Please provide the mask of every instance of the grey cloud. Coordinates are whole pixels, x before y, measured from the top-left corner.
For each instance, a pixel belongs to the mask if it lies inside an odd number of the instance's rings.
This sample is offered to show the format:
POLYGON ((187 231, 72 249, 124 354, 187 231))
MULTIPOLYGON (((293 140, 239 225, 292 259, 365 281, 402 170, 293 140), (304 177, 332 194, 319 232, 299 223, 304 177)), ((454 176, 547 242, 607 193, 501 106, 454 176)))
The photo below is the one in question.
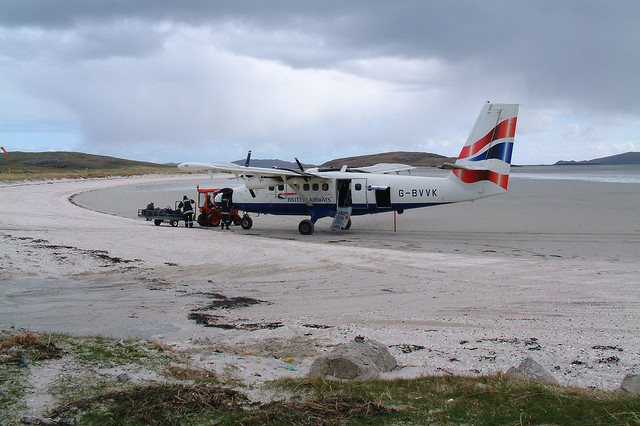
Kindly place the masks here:
POLYGON ((133 141, 170 145, 178 140, 212 144, 254 144, 263 141, 270 149, 291 148, 304 139, 311 145, 330 140, 342 155, 347 148, 356 152, 427 145, 438 139, 466 136, 470 119, 477 113, 478 103, 488 100, 525 103, 534 117, 540 109, 560 111, 565 115, 598 116, 613 123, 618 116, 640 114, 640 86, 636 83, 640 60, 640 2, 567 1, 563 2, 467 1, 224 1, 106 0, 102 1, 42 0, 5 2, 0 9, 0 75, 17 94, 21 90, 47 104, 59 104, 80 120, 89 144, 127 144, 133 141), (304 78, 321 89, 314 90, 295 78, 304 78), (310 104, 316 104, 312 114, 302 114, 310 104), (293 85, 279 79, 288 75, 293 85), (442 111, 443 104, 456 111, 442 111))
MULTIPOLYGON (((347 59, 393 56, 405 58, 440 58, 454 65, 472 61, 523 76, 523 82, 533 94, 555 95, 563 102, 577 101, 596 108, 638 109, 637 90, 633 90, 634 75, 628 71, 640 68, 640 3, 632 1, 608 2, 567 1, 563 2, 542 1, 530 2, 496 1, 470 2, 463 1, 427 2, 414 0, 396 1, 327 1, 282 1, 256 2, 199 1, 186 3, 178 1, 43 1, 8 2, 0 18, 2 24, 11 25, 72 27, 86 21, 101 23, 118 20, 166 21, 198 26, 219 26, 231 23, 249 33, 257 33, 264 41, 237 33, 226 43, 237 52, 261 58, 281 61, 295 67, 330 68, 347 59), (283 41, 277 34, 302 40, 291 42, 283 41)), ((142 37, 129 43, 112 40, 111 49, 129 49, 142 37)), ((107 49, 107 44, 96 47, 107 49)))

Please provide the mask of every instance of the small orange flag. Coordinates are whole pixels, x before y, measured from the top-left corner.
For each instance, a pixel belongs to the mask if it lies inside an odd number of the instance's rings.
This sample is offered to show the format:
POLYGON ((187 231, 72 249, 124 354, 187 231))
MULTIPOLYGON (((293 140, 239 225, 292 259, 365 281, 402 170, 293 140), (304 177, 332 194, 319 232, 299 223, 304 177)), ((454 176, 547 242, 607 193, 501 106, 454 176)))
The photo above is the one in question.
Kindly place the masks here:
POLYGON ((4 147, 0 147, 5 154, 8 155, 9 155, 7 151, 6 151, 4 147))

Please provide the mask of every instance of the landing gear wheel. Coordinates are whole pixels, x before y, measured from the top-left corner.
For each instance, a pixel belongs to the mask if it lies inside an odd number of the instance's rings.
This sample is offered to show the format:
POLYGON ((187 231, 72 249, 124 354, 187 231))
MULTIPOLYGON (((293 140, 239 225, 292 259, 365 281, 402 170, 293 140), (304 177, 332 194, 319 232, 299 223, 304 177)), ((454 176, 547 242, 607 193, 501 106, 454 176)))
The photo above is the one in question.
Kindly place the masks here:
POLYGON ((208 218, 209 226, 215 227, 219 226, 221 220, 219 219, 221 218, 213 214, 210 214, 208 218))
POLYGON ((207 216, 203 213, 201 213, 198 217, 197 221, 200 226, 203 227, 209 226, 207 222, 207 216))
POLYGON ((235 226, 240 226, 241 224, 242 219, 238 216, 237 215, 233 217, 232 221, 235 226))
POLYGON ((178 221, 176 220, 172 220, 171 222, 170 220, 170 225, 173 227, 177 227, 178 225, 178 221))
POLYGON ((154 225, 156 226, 160 226, 160 225, 163 221, 159 219, 155 219, 154 221, 154 225))
POLYGON ((251 218, 249 216, 245 215, 246 216, 243 216, 240 222, 240 226, 244 229, 246 230, 251 229, 253 222, 251 218))
POLYGON ((299 232, 303 235, 309 235, 313 234, 314 230, 314 225, 312 221, 307 219, 300 221, 299 226, 299 228, 298 226, 299 232))
POLYGON ((349 219, 345 227, 341 228, 344 230, 347 230, 351 228, 352 223, 351 219, 349 219))

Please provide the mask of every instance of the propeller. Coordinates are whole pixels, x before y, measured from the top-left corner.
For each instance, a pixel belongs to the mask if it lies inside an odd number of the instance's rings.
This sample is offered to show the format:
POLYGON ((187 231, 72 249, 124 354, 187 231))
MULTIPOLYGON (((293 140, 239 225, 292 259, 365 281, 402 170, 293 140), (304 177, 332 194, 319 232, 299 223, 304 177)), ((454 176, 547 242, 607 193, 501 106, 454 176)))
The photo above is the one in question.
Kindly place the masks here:
MULTIPOLYGON (((298 158, 294 157, 295 160, 298 166, 298 167, 302 173, 305 173, 304 167, 303 166, 299 160, 298 158)), ((305 176, 304 175, 303 179, 307 182, 309 181, 309 177, 305 176)))
POLYGON ((249 150, 247 156, 245 163, 245 167, 248 167, 250 163, 251 155, 251 150, 249 150))

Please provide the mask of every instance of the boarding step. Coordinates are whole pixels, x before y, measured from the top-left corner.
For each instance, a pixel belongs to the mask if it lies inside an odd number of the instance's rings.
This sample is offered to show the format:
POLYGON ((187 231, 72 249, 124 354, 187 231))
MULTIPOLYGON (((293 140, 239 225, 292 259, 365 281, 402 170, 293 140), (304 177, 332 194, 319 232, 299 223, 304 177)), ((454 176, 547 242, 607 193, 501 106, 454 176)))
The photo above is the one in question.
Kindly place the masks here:
POLYGON ((331 231, 338 231, 346 227, 350 218, 352 211, 352 207, 338 207, 337 211, 333 221, 331 227, 330 226, 331 231))

